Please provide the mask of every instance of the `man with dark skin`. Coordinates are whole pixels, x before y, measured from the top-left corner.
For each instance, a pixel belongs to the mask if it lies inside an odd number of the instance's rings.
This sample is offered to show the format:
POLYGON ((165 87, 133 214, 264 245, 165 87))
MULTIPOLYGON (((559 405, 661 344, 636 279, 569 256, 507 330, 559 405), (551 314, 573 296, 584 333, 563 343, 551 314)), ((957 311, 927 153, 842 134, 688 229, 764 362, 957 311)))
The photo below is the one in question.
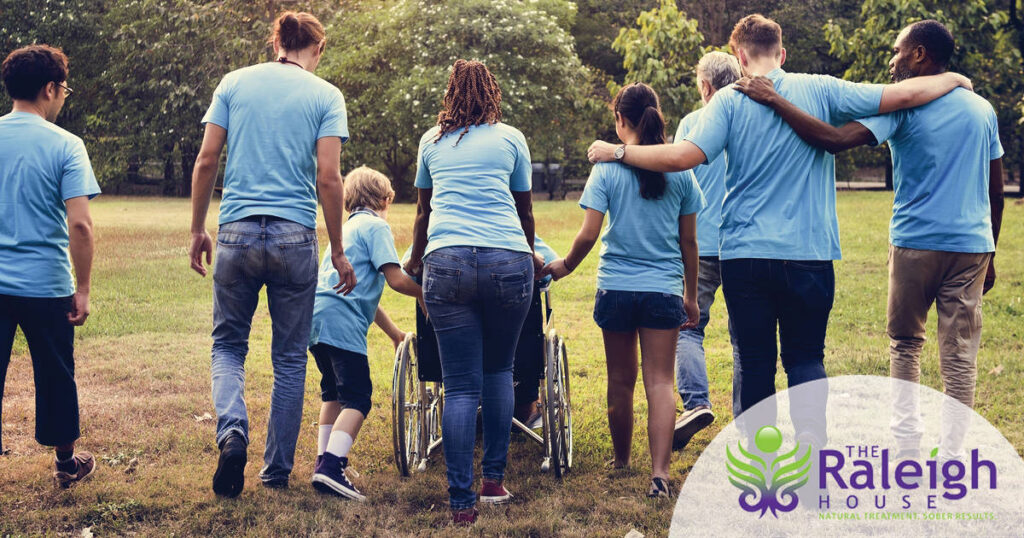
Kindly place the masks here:
MULTIPOLYGON (((941 370, 946 394, 971 407, 974 402, 977 354, 981 332, 981 295, 993 287, 996 275, 992 260, 999 234, 1003 207, 1002 151, 995 114, 988 101, 963 88, 918 108, 852 121, 838 128, 818 120, 778 95, 767 77, 739 80, 736 88, 751 98, 774 109, 804 141, 833 153, 867 144, 874 145, 888 140, 893 157, 895 198, 890 233, 888 317, 892 377, 918 383, 920 376, 919 360, 925 336, 925 321, 933 302, 937 307, 941 370)), ((897 38, 889 65, 893 82, 945 72, 954 48, 953 35, 938 21, 926 20, 906 26, 897 38)), ((914 395, 897 393, 893 431, 902 451, 913 454, 919 447, 921 428, 914 395)), ((940 456, 957 457, 966 421, 948 420, 944 416, 940 456)))

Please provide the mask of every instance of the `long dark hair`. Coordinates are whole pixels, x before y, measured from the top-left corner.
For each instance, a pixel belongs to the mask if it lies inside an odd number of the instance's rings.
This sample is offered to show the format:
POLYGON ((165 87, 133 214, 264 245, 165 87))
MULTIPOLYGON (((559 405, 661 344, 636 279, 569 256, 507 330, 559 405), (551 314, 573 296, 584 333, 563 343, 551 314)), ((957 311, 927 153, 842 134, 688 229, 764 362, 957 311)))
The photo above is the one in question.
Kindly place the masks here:
MULTIPOLYGON (((615 97, 613 104, 614 111, 618 113, 634 127, 640 136, 640 145, 665 144, 665 122, 660 109, 659 99, 655 91, 648 85, 641 83, 633 83, 622 88, 615 97)), ((645 199, 660 199, 666 189, 666 180, 663 173, 635 168, 640 187, 640 194, 645 199)))
POLYGON ((493 124, 501 121, 502 115, 500 106, 502 94, 495 78, 483 63, 473 60, 458 59, 453 65, 444 98, 443 109, 439 112, 437 123, 440 129, 434 141, 436 143, 444 136, 459 129, 464 129, 455 144, 468 132, 470 127, 484 123, 493 124))

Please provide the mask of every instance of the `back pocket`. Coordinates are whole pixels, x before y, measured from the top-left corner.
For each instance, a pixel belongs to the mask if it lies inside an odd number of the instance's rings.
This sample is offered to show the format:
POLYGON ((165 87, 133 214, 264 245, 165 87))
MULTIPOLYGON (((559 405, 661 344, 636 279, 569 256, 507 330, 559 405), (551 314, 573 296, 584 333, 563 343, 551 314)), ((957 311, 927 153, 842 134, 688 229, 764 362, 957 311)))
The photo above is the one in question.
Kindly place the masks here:
POLYGON ((506 273, 502 274, 492 273, 491 278, 494 283, 496 296, 501 307, 504 308, 513 308, 529 300, 532 289, 533 282, 528 277, 528 271, 515 272, 517 273, 506 273))

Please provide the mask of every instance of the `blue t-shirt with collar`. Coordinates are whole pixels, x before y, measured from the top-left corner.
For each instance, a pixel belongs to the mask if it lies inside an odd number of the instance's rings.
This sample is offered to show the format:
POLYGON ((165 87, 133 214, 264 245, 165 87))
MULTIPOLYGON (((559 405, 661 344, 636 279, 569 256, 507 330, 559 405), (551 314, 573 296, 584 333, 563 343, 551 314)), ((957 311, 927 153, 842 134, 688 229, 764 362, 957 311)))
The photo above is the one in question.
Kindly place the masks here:
MULTIPOLYGON (((729 85, 718 91, 705 107, 697 124, 684 138, 701 148, 709 163, 725 151, 729 158, 721 225, 720 256, 723 260, 746 258, 806 260, 835 260, 841 258, 836 205, 834 157, 826 151, 808 145, 771 109, 755 102, 729 85)), ((806 112, 834 126, 877 113, 884 85, 852 83, 824 75, 790 74, 777 67, 766 75, 774 84, 775 91, 806 112)))
POLYGON ((367 355, 367 334, 374 319, 386 282, 382 269, 383 265, 399 263, 390 227, 386 221, 370 210, 360 210, 352 213, 343 228, 343 247, 347 257, 353 268, 357 282, 356 287, 347 295, 338 294, 334 287, 339 283, 339 276, 331 261, 331 248, 327 247, 321 262, 315 300, 312 325, 309 346, 323 343, 351 352, 367 355))
MULTIPOLYGON (((722 205, 725 194, 725 185, 728 163, 728 154, 724 152, 706 164, 699 165, 692 170, 695 176, 706 201, 706 206, 697 214, 697 235, 700 257, 719 257, 720 229, 722 218, 722 205)), ((686 115, 679 123, 674 139, 677 143, 683 140, 686 134, 697 124, 704 109, 703 107, 686 115)))
POLYGON ((607 290, 657 292, 683 296, 683 283, 684 269, 679 242, 679 217, 699 212, 705 205, 704 197, 692 171, 665 174, 666 187, 661 199, 644 199, 640 193, 640 186, 635 169, 618 162, 596 164, 593 168, 579 202, 582 208, 595 210, 607 215, 608 221, 601 237, 602 243, 598 267, 597 288, 607 290))
POLYGON ((966 253, 994 252, 989 193, 990 161, 1002 157, 1003 151, 999 138, 997 116, 988 101, 967 89, 957 88, 944 96, 920 107, 857 120, 872 132, 877 144, 888 141, 892 151, 894 196, 893 213, 890 225, 890 243, 896 247, 966 253))
POLYGON ((66 297, 74 293, 69 247, 69 234, 65 201, 82 196, 92 198, 101 193, 82 139, 35 114, 15 111, 0 117, 0 294, 24 297, 66 297))
POLYGON ((495 248, 531 253, 511 193, 530 191, 532 173, 529 150, 524 135, 518 130, 501 122, 473 126, 463 135, 464 129, 457 129, 435 142, 439 128, 435 126, 424 134, 419 143, 418 164, 415 186, 422 189, 433 189, 425 255, 440 248, 455 246, 469 246, 495 248))
POLYGON ((217 86, 209 108, 202 120, 203 124, 212 123, 227 130, 227 159, 222 200, 220 206, 219 223, 223 224, 256 215, 276 216, 312 228, 316 226, 317 203, 316 192, 316 142, 323 137, 339 137, 344 143, 349 137, 345 101, 340 91, 330 83, 295 65, 270 62, 247 67, 228 73, 217 86))

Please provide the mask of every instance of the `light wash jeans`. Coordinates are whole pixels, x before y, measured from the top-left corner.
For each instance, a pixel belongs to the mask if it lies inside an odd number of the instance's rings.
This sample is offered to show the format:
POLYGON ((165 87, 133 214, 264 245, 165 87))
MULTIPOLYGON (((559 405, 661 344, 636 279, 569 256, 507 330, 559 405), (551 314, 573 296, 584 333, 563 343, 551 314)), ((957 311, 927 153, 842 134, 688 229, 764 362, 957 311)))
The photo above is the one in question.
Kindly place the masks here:
MULTIPOLYGON (((686 411, 701 406, 711 406, 704 348, 705 329, 710 319, 710 310, 721 282, 720 266, 718 257, 701 257, 699 264, 698 294, 697 298, 700 315, 697 327, 680 331, 676 353, 676 372, 677 388, 686 411)), ((734 361, 738 361, 738 355, 730 324, 730 336, 733 352, 734 361)))
POLYGON ((212 394, 217 417, 217 439, 218 446, 230 432, 237 432, 249 443, 249 425, 244 395, 245 361, 251 324, 261 288, 266 285, 273 332, 271 354, 274 375, 263 468, 259 475, 263 481, 287 479, 293 466, 294 453, 301 423, 307 355, 317 277, 317 238, 314 230, 293 222, 272 217, 252 217, 221 225, 217 239, 216 261, 213 272, 214 292, 212 364, 212 394))
POLYGON ((482 407, 483 441, 482 473, 485 478, 504 479, 514 402, 513 368, 516 346, 531 303, 534 269, 531 254, 501 249, 469 247, 447 247, 431 252, 424 260, 424 299, 437 336, 442 369, 445 402, 442 420, 442 431, 451 509, 457 510, 475 506, 477 498, 473 488, 473 460, 478 406, 482 407))

